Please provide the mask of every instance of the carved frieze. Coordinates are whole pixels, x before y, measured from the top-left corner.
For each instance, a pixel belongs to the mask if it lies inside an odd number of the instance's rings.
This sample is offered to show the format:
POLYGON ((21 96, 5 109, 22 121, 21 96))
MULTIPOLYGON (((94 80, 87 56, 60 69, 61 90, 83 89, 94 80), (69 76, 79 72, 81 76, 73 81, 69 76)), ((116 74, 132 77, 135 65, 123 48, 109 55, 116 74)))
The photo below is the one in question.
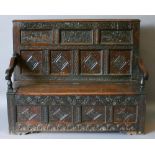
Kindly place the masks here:
POLYGON ((15 97, 18 105, 54 105, 138 105, 138 104, 140 97, 139 95, 135 96, 30 96, 16 95, 15 97))
POLYGON ((24 133, 37 131, 44 132, 62 132, 67 131, 74 132, 78 131, 77 132, 81 131, 80 132, 88 131, 86 132, 99 132, 112 131, 110 132, 119 131, 137 131, 137 125, 135 124, 126 124, 122 123, 118 124, 108 124, 110 123, 102 124, 74 124, 74 125, 70 123, 64 124, 52 124, 44 125, 46 124, 30 125, 26 125, 22 123, 17 123, 16 126, 16 132, 22 132, 24 133))
POLYGON ((27 22, 21 23, 21 28, 24 29, 46 29, 59 28, 63 28, 70 29, 77 28, 77 29, 85 27, 86 28, 90 29, 94 27, 96 27, 104 29, 109 29, 107 30, 112 29, 116 30, 119 29, 125 29, 130 30, 135 26, 131 24, 133 23, 125 22, 118 22, 114 21, 106 22, 80 22, 76 21, 74 22, 70 22, 64 21, 66 22, 57 22, 59 23, 55 22, 27 22))

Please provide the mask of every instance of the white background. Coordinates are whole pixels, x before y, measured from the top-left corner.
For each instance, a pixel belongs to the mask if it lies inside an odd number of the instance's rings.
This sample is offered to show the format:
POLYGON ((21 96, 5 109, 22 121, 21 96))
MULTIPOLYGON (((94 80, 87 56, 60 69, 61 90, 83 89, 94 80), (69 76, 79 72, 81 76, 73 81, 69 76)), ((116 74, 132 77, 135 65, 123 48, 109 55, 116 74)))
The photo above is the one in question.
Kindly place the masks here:
POLYGON ((22 15, 24 16, 0 16, 0 21, 3 21, 0 26, 0 33, 1 31, 0 40, 0 47, 1 51, 0 56, 1 61, 0 74, 0 92, 1 96, 0 113, 1 117, 0 118, 0 124, 2 124, 0 132, 0 136, 4 138, 155 138, 155 122, 153 119, 153 115, 155 115, 154 105, 155 101, 155 98, 153 93, 155 89, 155 85, 153 85, 155 77, 154 67, 155 53, 154 51, 155 47, 155 42, 154 44, 155 36, 155 16, 26 16, 22 15), (9 64, 9 61, 13 51, 11 50, 13 49, 12 44, 12 20, 17 19, 57 19, 57 18, 61 19, 68 18, 95 18, 93 19, 102 18, 133 18, 140 19, 141 21, 141 30, 140 49, 140 53, 146 65, 146 66, 149 70, 150 76, 149 80, 146 84, 147 100, 147 111, 146 131, 146 135, 131 136, 120 134, 87 134, 75 134, 77 133, 67 134, 35 134, 24 136, 11 136, 8 134, 7 113, 6 98, 5 94, 6 92, 7 84, 4 78, 5 76, 5 71, 9 64))
POLYGON ((154 4, 154 0, 141 1, 129 0, 131 1, 119 0, 87 0, 80 0, 76 1, 72 0, 35 0, 28 0, 24 1, 20 0, 10 0, 0 1, 0 14, 5 15, 15 14, 22 15, 28 14, 43 15, 58 15, 56 16, 0 16, 0 138, 37 138, 37 140, 20 141, 14 140, 15 141, 5 140, 0 140, 0 154, 37 154, 69 154, 90 154, 88 155, 95 154, 131 154, 154 154, 154 147, 155 141, 141 140, 89 140, 56 140, 53 138, 104 138, 102 139, 109 138, 107 139, 114 138, 118 139, 125 138, 155 138, 154 130, 155 128, 154 118, 155 116, 154 109, 155 94, 154 96, 155 89, 154 78, 155 80, 154 64, 155 56, 154 52, 155 46, 155 16, 128 16, 138 14, 138 15, 149 14, 155 14, 154 4), (141 19, 141 55, 145 63, 149 70, 150 74, 150 78, 147 84, 146 90, 148 93, 148 97, 147 108, 149 112, 147 118, 148 126, 146 135, 136 136, 131 136, 119 134, 45 134, 21 136, 10 136, 8 132, 6 108, 6 99, 5 95, 6 89, 6 83, 4 80, 4 72, 8 65, 10 58, 12 54, 12 25, 11 20, 20 18, 25 19, 36 18, 41 18, 45 19, 50 18, 137 18, 141 19), (55 140, 42 140, 38 140, 40 138, 51 138, 55 140), (92 15, 103 15, 112 15, 110 16, 89 16, 92 15), (120 17, 120 14, 126 14, 127 16, 120 17), (85 16, 76 16, 77 14, 81 15, 85 14, 85 16), (73 15, 68 17, 63 15, 73 15), (116 16, 112 16, 115 14, 116 16), (152 119, 148 119, 149 117, 152 119))

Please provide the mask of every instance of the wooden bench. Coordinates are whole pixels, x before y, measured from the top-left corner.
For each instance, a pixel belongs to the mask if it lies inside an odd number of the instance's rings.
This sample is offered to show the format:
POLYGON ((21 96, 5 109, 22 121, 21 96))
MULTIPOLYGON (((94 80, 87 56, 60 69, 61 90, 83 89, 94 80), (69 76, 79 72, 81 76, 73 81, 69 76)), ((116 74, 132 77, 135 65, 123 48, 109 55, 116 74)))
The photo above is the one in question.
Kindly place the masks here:
POLYGON ((144 81, 148 79, 148 74, 139 55, 139 39, 140 21, 135 19, 131 20, 17 20, 13 21, 13 56, 11 59, 9 68, 6 72, 6 80, 8 80, 7 102, 8 106, 9 132, 15 134, 22 134, 34 132, 117 132, 144 133, 145 106, 144 81), (14 79, 12 83, 11 78, 14 71, 14 79))

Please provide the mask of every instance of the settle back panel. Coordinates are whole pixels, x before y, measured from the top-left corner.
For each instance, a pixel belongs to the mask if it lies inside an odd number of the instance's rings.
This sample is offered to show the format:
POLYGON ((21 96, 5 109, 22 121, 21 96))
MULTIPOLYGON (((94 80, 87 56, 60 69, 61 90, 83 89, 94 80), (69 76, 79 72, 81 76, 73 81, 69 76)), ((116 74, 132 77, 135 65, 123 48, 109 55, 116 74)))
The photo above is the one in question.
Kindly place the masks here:
POLYGON ((123 81, 124 80, 135 79, 137 70, 137 58, 139 50, 139 20, 121 20, 123 21, 115 20, 111 21, 105 20, 94 21, 89 20, 69 21, 66 20, 62 21, 13 21, 14 27, 13 26, 14 38, 14 52, 21 56, 20 57, 19 65, 16 67, 15 74, 15 81, 26 80, 33 80, 37 81, 46 80, 69 81, 101 81, 112 80, 116 81, 119 80, 123 81))

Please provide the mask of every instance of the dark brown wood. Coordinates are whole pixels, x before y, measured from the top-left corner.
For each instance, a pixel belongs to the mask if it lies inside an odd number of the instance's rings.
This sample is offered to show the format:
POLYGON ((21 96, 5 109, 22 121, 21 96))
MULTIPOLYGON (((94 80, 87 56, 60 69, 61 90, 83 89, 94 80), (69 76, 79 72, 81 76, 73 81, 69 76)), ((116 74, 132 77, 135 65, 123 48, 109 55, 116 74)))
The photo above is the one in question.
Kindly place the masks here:
POLYGON ((110 84, 101 84, 91 83, 79 84, 71 84, 67 83, 69 84, 38 84, 28 85, 18 88, 16 92, 20 95, 45 95, 43 96, 50 95, 132 95, 139 94, 139 92, 138 85, 135 83, 125 83, 122 85, 121 83, 117 84, 113 83, 115 84, 108 83, 110 84))
POLYGON ((145 80, 147 80, 149 76, 148 72, 145 67, 142 59, 139 59, 139 66, 140 70, 142 73, 145 80))
POLYGON ((8 104, 9 132, 15 134, 37 132, 110 132, 114 131, 121 132, 129 132, 144 133, 145 107, 145 102, 144 81, 148 79, 148 74, 141 60, 139 60, 139 41, 140 21, 136 19, 76 19, 67 19, 65 20, 13 20, 13 51, 14 55, 11 61, 9 69, 6 72, 6 80, 8 80, 8 90, 7 94, 8 104), (13 71, 14 75, 13 84, 11 78, 13 71))
POLYGON ((13 90, 12 83, 12 82, 11 78, 14 71, 14 69, 17 63, 17 54, 11 57, 13 58, 10 59, 10 63, 9 67, 6 71, 5 73, 6 73, 5 79, 8 80, 8 91, 13 90))

